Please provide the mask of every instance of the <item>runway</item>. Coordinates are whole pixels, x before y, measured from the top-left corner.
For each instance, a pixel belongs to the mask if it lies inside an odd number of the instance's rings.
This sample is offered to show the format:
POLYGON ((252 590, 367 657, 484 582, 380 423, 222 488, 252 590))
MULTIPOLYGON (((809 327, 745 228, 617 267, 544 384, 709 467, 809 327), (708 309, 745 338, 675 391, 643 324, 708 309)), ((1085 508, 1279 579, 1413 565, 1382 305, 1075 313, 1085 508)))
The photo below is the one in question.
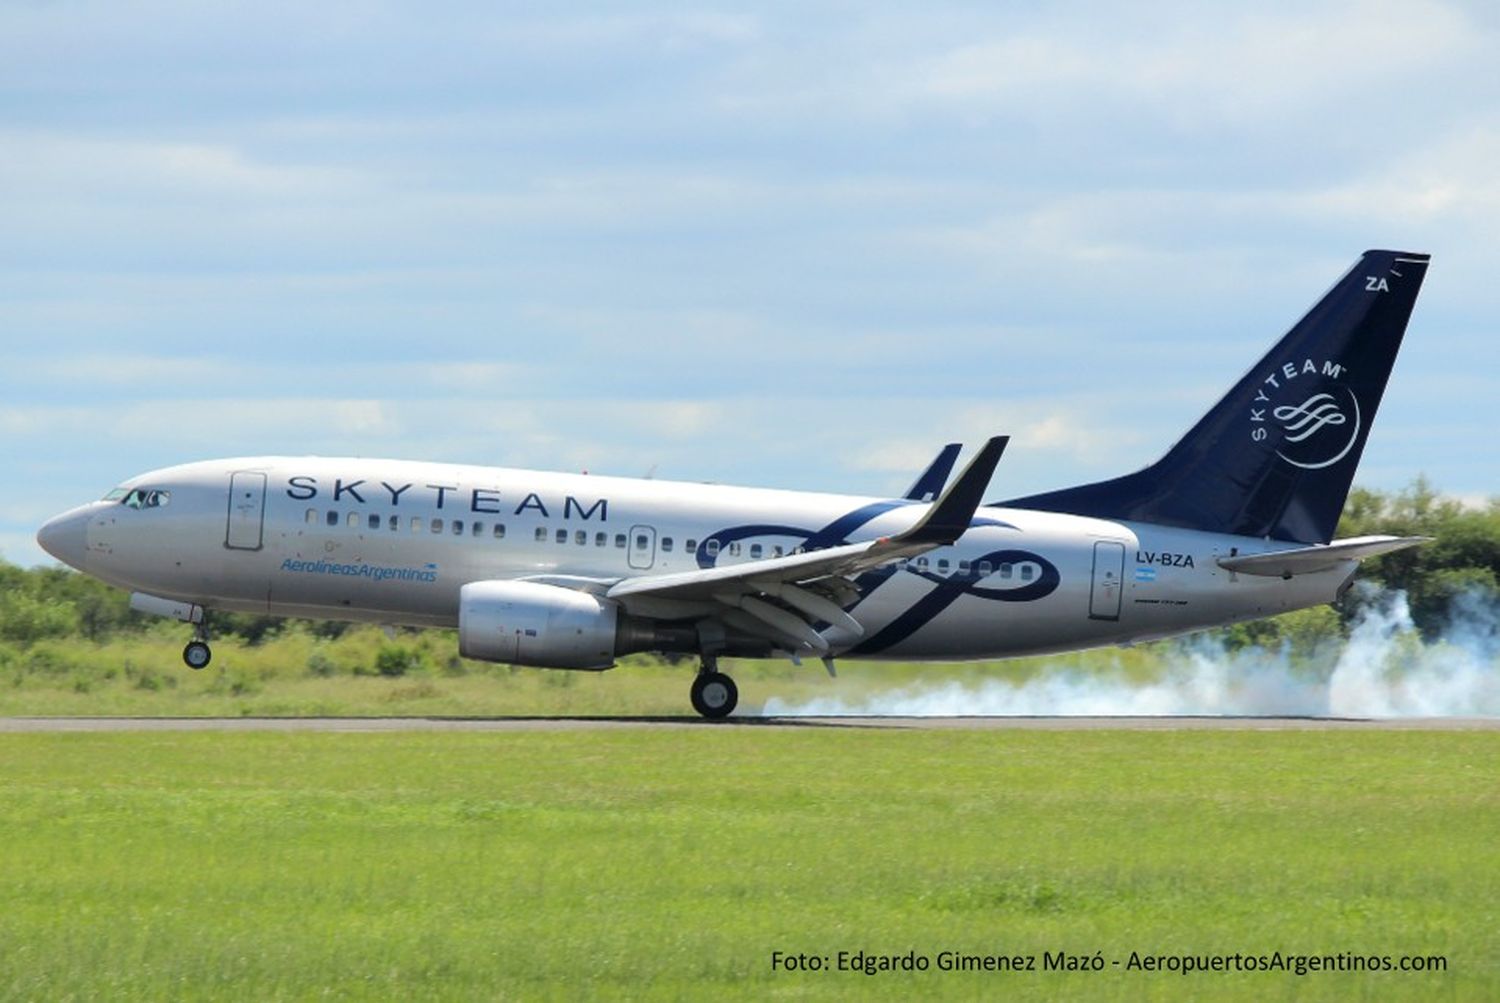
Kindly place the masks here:
POLYGON ((1373 719, 1297 717, 1205 716, 1159 717, 1134 716, 1044 717, 737 717, 712 722, 693 716, 676 717, 264 717, 0 717, 0 733, 263 731, 288 732, 344 732, 348 733, 464 731, 487 732, 717 728, 830 728, 916 730, 1163 731, 1188 730, 1274 731, 1346 730, 1387 731, 1500 731, 1500 718, 1448 717, 1373 719))

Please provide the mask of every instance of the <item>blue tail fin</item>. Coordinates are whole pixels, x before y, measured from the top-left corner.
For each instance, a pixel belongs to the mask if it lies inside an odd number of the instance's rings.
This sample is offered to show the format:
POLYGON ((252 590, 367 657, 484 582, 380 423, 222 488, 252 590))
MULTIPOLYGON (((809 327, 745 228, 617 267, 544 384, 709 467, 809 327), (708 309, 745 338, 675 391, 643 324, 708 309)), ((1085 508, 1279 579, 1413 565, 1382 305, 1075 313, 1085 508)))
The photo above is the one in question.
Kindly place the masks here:
POLYGON ((1308 543, 1325 543, 1331 540, 1429 262, 1428 255, 1370 250, 1158 463, 1124 477, 1003 502, 1008 506, 1308 543))

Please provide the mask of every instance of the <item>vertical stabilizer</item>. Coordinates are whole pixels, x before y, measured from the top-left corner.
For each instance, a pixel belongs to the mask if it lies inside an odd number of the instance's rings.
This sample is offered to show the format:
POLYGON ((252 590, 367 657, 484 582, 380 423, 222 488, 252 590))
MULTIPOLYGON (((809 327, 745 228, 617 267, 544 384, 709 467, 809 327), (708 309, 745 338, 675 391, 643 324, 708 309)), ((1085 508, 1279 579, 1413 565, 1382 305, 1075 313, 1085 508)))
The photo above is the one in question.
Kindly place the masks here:
POLYGON ((1429 255, 1371 250, 1156 464, 1124 477, 1008 501, 1003 505, 1309 543, 1325 543, 1331 540, 1428 266, 1429 255))

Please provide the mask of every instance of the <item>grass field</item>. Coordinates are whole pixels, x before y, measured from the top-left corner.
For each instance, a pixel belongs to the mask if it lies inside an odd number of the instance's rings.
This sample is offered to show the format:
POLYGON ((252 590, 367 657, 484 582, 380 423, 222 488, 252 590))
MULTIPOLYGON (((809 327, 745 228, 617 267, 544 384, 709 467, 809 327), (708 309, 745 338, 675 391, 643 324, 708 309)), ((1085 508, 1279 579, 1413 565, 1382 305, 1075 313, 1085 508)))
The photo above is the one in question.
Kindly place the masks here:
POLYGON ((887 998, 1495 999, 1500 997, 1500 734, 1438 732, 1106 732, 924 731, 708 726, 667 730, 501 733, 0 735, 0 997, 21 998, 887 998), (775 950, 836 958, 838 951, 1035 955, 1060 951, 1106 959, 1104 972, 925 973, 773 972, 775 950), (1131 953, 1445 955, 1448 970, 1435 973, 1154 973, 1124 969, 1131 953))
MULTIPOLYGON (((669 664, 650 656, 628 656, 616 669, 601 673, 521 668, 460 660, 452 632, 405 633, 394 643, 374 628, 361 628, 333 644, 295 630, 256 646, 230 636, 214 642, 214 662, 202 672, 189 671, 179 657, 186 636, 177 624, 165 624, 143 633, 120 636, 100 645, 46 640, 24 650, 0 648, 0 715, 279 716, 310 715, 672 715, 689 713, 688 690, 697 662, 669 664), (380 675, 381 654, 400 651, 406 662, 398 675, 380 675)), ((964 664, 961 668, 924 663, 843 662, 839 679, 831 681, 816 659, 796 667, 786 660, 723 661, 741 687, 741 713, 754 713, 771 697, 792 702, 831 696, 851 698, 866 692, 958 678, 975 684, 991 678, 1020 682, 1045 672, 1079 672, 1131 679, 1147 678, 1160 669, 1161 657, 1154 646, 1130 650, 1113 649, 1051 657, 964 664)))

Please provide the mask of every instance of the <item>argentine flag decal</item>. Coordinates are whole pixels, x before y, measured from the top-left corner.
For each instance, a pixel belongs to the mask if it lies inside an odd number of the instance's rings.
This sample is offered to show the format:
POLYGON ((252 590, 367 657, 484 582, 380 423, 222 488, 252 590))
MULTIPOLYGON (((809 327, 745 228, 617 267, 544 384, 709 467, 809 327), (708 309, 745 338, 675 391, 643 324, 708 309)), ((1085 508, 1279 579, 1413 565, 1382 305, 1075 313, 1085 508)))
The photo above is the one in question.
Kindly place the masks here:
POLYGON ((1154 567, 1144 566, 1135 568, 1134 577, 1137 582, 1154 582, 1157 576, 1157 572, 1154 567))

